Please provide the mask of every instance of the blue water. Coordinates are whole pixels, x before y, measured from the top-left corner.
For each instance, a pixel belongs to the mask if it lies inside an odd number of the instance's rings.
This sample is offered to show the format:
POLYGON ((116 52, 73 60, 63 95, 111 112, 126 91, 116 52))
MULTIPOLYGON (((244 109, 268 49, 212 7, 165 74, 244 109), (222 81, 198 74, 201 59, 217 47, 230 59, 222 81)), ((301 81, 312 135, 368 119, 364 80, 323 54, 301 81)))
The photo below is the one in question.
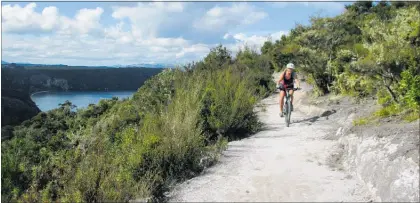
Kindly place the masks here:
POLYGON ((132 96, 135 91, 116 91, 112 92, 42 92, 33 94, 31 97, 41 111, 48 111, 53 109, 58 108, 60 103, 64 103, 67 100, 78 107, 76 109, 84 108, 91 104, 97 104, 102 99, 110 99, 115 96, 119 98, 120 100, 124 98, 128 98, 132 96))

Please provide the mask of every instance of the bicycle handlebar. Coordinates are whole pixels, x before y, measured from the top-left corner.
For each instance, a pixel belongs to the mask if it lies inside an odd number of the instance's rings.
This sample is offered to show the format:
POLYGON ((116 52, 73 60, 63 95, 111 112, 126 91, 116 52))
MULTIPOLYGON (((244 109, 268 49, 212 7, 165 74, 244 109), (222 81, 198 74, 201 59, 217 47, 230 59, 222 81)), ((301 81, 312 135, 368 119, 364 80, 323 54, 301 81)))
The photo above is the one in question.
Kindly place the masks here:
MULTIPOLYGON (((301 88, 287 88, 285 89, 289 90, 293 89, 295 91, 303 89, 301 88)), ((282 90, 284 90, 284 88, 277 87, 277 89, 282 90)))
MULTIPOLYGON (((278 86, 277 85, 276 89, 283 90, 284 88, 284 86, 282 85, 278 86)), ((292 90, 293 89, 294 91, 299 90, 301 90, 301 88, 286 88, 288 90, 292 90)), ((290 84, 289 85, 289 86, 293 85, 296 83, 292 83, 290 84)))

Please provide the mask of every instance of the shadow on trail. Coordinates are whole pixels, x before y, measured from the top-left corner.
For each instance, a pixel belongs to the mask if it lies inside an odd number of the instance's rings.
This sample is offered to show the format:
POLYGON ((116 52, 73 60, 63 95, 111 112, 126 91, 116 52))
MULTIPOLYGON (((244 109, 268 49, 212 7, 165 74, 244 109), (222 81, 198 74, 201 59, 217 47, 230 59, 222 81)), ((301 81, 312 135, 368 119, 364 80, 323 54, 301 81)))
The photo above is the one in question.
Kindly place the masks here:
POLYGON ((279 124, 275 123, 277 124, 272 124, 264 125, 261 130, 264 131, 276 131, 281 129, 285 127, 284 126, 283 124, 279 124))
POLYGON ((329 111, 326 111, 319 116, 316 116, 309 118, 301 120, 293 120, 292 124, 293 123, 299 123, 310 122, 311 124, 317 121, 319 121, 317 120, 323 117, 327 117, 326 118, 328 121, 328 117, 333 114, 336 113, 336 110, 331 110, 333 111, 327 110, 329 111))
POLYGON ((255 136, 252 138, 259 139, 283 139, 281 138, 296 136, 293 134, 286 134, 286 135, 282 133, 283 134, 273 135, 267 135, 259 136, 255 136))

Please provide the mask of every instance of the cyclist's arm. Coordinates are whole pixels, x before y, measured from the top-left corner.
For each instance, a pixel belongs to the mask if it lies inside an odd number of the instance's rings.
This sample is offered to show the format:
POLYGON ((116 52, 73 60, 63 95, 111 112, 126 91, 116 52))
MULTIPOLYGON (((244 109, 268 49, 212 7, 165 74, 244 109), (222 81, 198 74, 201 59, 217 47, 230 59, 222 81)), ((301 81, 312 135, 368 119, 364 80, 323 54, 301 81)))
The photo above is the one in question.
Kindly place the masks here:
POLYGON ((298 78, 295 78, 295 83, 297 84, 297 88, 300 88, 300 82, 298 78))
POLYGON ((281 81, 283 81, 284 77, 283 79, 284 75, 284 72, 286 72, 285 71, 281 72, 281 74, 278 81, 277 80, 277 85, 280 85, 281 81))

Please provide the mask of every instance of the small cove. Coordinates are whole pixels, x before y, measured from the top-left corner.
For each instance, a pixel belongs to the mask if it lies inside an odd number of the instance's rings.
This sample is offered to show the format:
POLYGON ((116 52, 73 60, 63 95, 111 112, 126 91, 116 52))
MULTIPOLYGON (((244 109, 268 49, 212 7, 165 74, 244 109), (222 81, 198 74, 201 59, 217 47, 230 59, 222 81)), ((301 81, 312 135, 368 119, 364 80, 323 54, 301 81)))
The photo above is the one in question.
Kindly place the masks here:
POLYGON ((110 99, 113 97, 118 97, 120 100, 131 97, 136 91, 110 91, 106 92, 94 91, 87 91, 81 92, 75 91, 61 92, 57 92, 44 91, 40 92, 37 92, 31 95, 31 98, 36 104, 41 111, 48 111, 53 109, 58 108, 60 103, 64 103, 68 99, 72 104, 76 105, 77 109, 82 108, 86 108, 90 104, 96 104, 102 99, 110 99))

